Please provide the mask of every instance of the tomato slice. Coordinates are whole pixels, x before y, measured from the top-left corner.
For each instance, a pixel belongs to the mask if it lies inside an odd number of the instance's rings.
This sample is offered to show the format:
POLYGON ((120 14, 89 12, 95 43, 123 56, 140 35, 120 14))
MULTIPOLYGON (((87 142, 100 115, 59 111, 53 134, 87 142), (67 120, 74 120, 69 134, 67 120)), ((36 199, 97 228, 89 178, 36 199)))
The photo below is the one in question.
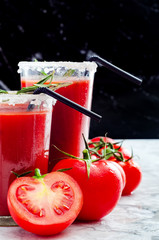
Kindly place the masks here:
POLYGON ((8 192, 8 207, 11 215, 17 224, 26 230, 37 234, 44 235, 48 235, 55 234, 62 231, 72 223, 76 218, 80 211, 82 207, 83 202, 83 198, 82 193, 80 188, 73 178, 66 174, 61 172, 53 172, 48 174, 43 178, 36 179, 29 177, 22 177, 15 180, 11 185, 8 192))

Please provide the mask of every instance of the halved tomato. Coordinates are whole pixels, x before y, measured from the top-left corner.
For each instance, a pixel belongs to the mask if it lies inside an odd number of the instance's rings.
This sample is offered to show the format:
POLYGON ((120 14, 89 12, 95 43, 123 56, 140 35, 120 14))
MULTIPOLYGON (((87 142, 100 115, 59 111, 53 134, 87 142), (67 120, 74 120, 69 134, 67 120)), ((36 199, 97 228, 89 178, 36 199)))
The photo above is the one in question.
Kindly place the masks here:
POLYGON ((82 207, 83 202, 83 198, 81 190, 79 186, 73 178, 66 174, 62 172, 53 172, 42 176, 26 177, 17 178, 10 186, 7 199, 8 201, 8 207, 11 215, 16 223, 24 229, 33 233, 41 235, 50 235, 55 234, 60 232, 70 225, 76 218, 80 211, 82 207))

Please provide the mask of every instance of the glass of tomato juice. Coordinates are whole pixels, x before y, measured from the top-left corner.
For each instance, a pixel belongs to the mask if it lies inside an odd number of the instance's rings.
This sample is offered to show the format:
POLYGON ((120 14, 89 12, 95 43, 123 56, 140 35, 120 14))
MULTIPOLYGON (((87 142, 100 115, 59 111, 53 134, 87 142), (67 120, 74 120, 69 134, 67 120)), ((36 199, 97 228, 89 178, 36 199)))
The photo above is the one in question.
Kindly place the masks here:
POLYGON ((50 138, 50 134, 53 105, 54 105, 56 101, 44 94, 32 95, 34 94, 22 94, 18 95, 12 91, 7 94, 0 94, 0 191, 1 195, 0 200, 0 216, 8 216, 9 214, 7 203, 7 194, 8 188, 10 184, 16 177, 13 173, 14 172, 20 175, 21 174, 30 171, 34 171, 35 168, 39 168, 43 174, 48 172, 48 161, 50 138))
MULTIPOLYGON (((97 66, 95 62, 39 62, 19 62, 19 71, 21 78, 21 87, 27 87, 32 85, 38 82, 39 80, 44 78, 46 74, 49 74, 54 71, 54 76, 52 82, 53 83, 59 84, 59 88, 54 90, 63 96, 73 101, 90 110, 92 101, 92 95, 94 76, 97 66)), ((83 133, 86 139, 88 138, 90 122, 90 118, 58 101, 55 106, 53 113, 53 118, 51 132, 50 148, 49 159, 49 167, 50 171, 58 160, 65 156, 59 151, 55 149, 53 145, 57 146, 61 150, 81 158, 82 151, 84 148, 84 142, 82 136, 83 133)))

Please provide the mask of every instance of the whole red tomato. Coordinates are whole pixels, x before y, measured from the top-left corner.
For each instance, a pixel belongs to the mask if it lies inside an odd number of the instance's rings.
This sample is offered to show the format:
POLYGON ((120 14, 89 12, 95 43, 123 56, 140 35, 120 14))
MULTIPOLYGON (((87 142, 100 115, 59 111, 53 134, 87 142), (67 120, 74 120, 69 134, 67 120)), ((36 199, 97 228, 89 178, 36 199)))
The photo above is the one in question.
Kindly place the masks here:
POLYGON ((142 175, 140 167, 135 161, 131 160, 127 161, 129 162, 118 162, 118 163, 123 169, 125 173, 126 179, 126 183, 122 193, 122 195, 130 195, 139 185, 141 181, 142 175))
POLYGON ((126 183, 122 193, 122 195, 130 195, 139 185, 141 181, 142 177, 142 172, 140 167, 137 162, 134 161, 129 154, 128 155, 126 149, 122 148, 122 150, 121 150, 123 155, 124 161, 120 161, 116 159, 116 162, 121 166, 125 173, 126 179, 126 183))
POLYGON ((54 172, 41 176, 39 172, 36 168, 36 174, 35 178, 31 177, 25 177, 17 178, 10 186, 7 199, 8 201, 8 207, 11 215, 17 224, 27 231, 41 235, 50 235, 55 234, 60 232, 70 225, 76 218, 81 209, 83 202, 83 197, 82 192, 79 186, 73 178, 68 175, 64 173, 58 172, 54 172))
POLYGON ((111 147, 115 149, 119 149, 122 147, 118 144, 121 142, 115 142, 112 138, 100 136, 99 136, 97 137, 96 137, 90 140, 88 143, 90 150, 92 149, 94 151, 98 152, 98 150, 99 150, 104 147, 105 147, 106 144, 107 147, 111 147))
POLYGON ((72 158, 60 160, 54 167, 53 170, 54 171, 67 168, 71 169, 65 172, 75 179, 78 183, 83 193, 83 206, 78 216, 78 219, 83 220, 97 220, 103 217, 112 211, 120 198, 123 187, 123 180, 119 168, 120 167, 117 163, 109 161, 104 160, 90 159, 87 149, 83 151, 85 160, 74 159, 72 158))
POLYGON ((122 168, 124 171, 126 178, 126 183, 124 188, 122 192, 122 195, 128 195, 132 193, 139 185, 141 181, 142 175, 141 169, 139 165, 133 160, 132 156, 128 153, 127 149, 123 148, 120 144, 115 142, 113 139, 106 137, 97 137, 90 140, 89 146, 92 151, 92 155, 98 157, 100 157, 105 156, 102 158, 106 158, 108 160, 114 161, 118 163, 122 168))

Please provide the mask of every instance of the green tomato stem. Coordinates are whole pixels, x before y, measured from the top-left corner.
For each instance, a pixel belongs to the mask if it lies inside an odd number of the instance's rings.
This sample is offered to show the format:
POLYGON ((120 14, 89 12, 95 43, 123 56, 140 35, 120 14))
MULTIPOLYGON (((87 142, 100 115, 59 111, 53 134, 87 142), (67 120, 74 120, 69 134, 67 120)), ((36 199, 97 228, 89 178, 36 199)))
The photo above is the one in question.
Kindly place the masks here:
POLYGON ((90 160, 91 159, 90 156, 88 149, 84 149, 83 152, 83 159, 86 160, 90 160))
POLYGON ((35 171, 35 177, 39 178, 40 177, 42 176, 40 172, 40 169, 36 168, 35 171))
POLYGON ((92 160, 90 156, 89 151, 88 149, 84 149, 83 152, 83 158, 86 164, 88 179, 90 176, 90 169, 92 162, 92 160))
POLYGON ((32 177, 36 179, 41 179, 45 177, 47 174, 42 175, 41 176, 40 169, 36 168, 35 171, 35 175, 32 177))

